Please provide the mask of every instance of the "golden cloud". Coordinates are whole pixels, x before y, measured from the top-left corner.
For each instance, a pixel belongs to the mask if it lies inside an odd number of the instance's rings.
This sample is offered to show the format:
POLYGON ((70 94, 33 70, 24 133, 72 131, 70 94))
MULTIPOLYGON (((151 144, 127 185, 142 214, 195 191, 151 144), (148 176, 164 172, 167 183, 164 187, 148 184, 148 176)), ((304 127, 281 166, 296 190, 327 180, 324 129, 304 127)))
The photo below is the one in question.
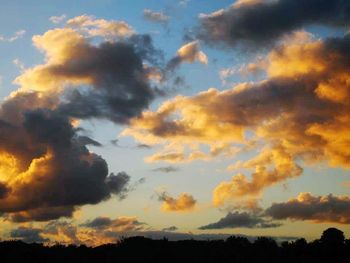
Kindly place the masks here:
POLYGON ((268 54, 266 62, 267 79, 257 83, 243 83, 222 92, 212 88, 191 97, 179 96, 162 104, 156 111, 146 111, 139 117, 132 119, 130 127, 124 130, 122 135, 131 135, 139 142, 147 144, 157 144, 165 146, 161 151, 146 159, 148 161, 160 161, 179 162, 195 160, 191 155, 199 151, 205 156, 212 158, 221 154, 230 153, 226 156, 232 156, 253 142, 259 142, 255 145, 265 145, 258 156, 235 168, 254 169, 251 181, 243 173, 233 177, 232 182, 223 182, 214 191, 214 203, 218 205, 235 198, 252 195, 259 195, 264 188, 301 175, 302 169, 296 161, 307 163, 326 162, 333 167, 350 168, 350 109, 349 60, 350 36, 315 41, 310 34, 303 32, 296 32, 268 54), (209 146, 209 151, 203 150, 209 146))
POLYGON ((164 192, 159 195, 159 200, 162 201, 162 205, 161 210, 165 212, 183 212, 192 211, 195 207, 197 202, 193 197, 192 195, 185 193, 181 193, 178 198, 174 198, 168 195, 168 194, 164 192))

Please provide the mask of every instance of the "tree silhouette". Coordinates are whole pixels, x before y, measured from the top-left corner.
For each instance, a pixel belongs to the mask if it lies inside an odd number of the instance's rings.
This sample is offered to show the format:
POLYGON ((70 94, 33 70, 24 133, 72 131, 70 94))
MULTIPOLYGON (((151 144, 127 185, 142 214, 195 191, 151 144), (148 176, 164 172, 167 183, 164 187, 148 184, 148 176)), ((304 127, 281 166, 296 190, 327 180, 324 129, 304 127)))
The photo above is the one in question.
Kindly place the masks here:
POLYGON ((350 249, 350 240, 345 240, 343 232, 335 228, 331 228, 324 231, 320 239, 308 243, 305 239, 301 238, 294 241, 283 242, 280 246, 274 239, 266 237, 259 237, 252 243, 246 237, 232 236, 224 240, 212 240, 202 241, 196 240, 170 241, 168 239, 154 240, 141 236, 137 237, 123 238, 117 243, 113 244, 106 244, 94 248, 83 245, 78 246, 74 245, 66 245, 56 244, 52 246, 46 246, 34 243, 28 244, 21 241, 6 241, 0 242, 0 263, 15 262, 37 263, 46 262, 54 263, 71 262, 84 262, 88 263, 93 262, 104 263, 133 262, 154 263, 163 262, 168 263, 177 262, 193 262, 206 263, 204 262, 226 263, 230 262, 237 263, 263 262, 274 263, 294 263, 299 262, 316 263, 342 262, 347 259, 350 249))
POLYGON ((332 246, 339 246, 344 244, 345 238, 344 233, 341 231, 335 228, 328 228, 328 229, 324 231, 321 237, 320 241, 324 244, 332 246))

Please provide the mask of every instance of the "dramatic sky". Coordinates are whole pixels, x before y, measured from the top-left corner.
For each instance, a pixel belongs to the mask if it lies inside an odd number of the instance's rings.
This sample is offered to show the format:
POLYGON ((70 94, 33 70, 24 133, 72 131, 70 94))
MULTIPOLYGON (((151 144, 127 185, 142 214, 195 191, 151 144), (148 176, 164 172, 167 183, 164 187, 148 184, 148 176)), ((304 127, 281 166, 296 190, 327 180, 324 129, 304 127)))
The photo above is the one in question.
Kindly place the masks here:
POLYGON ((175 238, 218 238, 236 234, 252 237, 265 235, 283 239, 302 236, 314 240, 327 227, 337 227, 350 237, 350 33, 350 1, 344 0, 132 0, 30 0, 1 0, 0 25, 0 239, 19 239, 29 242, 56 242, 95 245, 116 241, 120 236, 139 235, 175 238))

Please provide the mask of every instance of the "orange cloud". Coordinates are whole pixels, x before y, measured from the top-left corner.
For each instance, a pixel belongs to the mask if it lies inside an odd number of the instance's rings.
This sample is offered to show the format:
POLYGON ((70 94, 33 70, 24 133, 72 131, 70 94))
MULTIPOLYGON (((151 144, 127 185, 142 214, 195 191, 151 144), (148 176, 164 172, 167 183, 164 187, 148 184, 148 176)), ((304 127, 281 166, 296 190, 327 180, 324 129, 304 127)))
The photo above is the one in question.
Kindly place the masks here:
POLYGON ((240 164, 241 167, 256 170, 252 174, 250 182, 245 175, 241 174, 233 176, 231 181, 221 183, 214 189, 213 196, 213 204, 217 206, 222 206, 228 201, 232 201, 236 198, 239 198, 247 196, 256 196, 260 194, 263 189, 270 186, 283 181, 289 178, 300 176, 302 173, 303 169, 295 163, 292 156, 290 156, 281 146, 270 149, 265 149, 255 158, 240 164))
POLYGON ((202 152, 211 159, 226 153, 229 158, 253 142, 258 142, 255 146, 265 145, 258 156, 240 166, 231 168, 255 169, 250 180, 242 174, 233 177, 232 182, 224 182, 218 186, 214 192, 214 203, 221 204, 227 200, 248 195, 258 195, 267 187, 301 175, 302 169, 296 162, 307 163, 326 162, 333 167, 350 168, 350 151, 348 146, 350 141, 349 66, 347 62, 350 57, 350 36, 316 41, 310 34, 303 32, 296 32, 269 53, 265 61, 266 65, 267 79, 257 83, 243 83, 222 92, 212 88, 191 97, 178 96, 171 100, 165 102, 155 111, 146 111, 139 117, 132 119, 129 126, 122 134, 132 136, 141 143, 153 145, 162 145, 163 149, 147 159, 149 161, 166 161, 175 162, 192 161, 191 153, 202 152), (204 149, 209 146, 209 150, 204 149))
POLYGON ((159 200, 163 202, 161 209, 162 211, 167 212, 182 212, 191 211, 195 208, 197 201, 190 194, 184 193, 180 194, 178 198, 174 198, 168 195, 168 194, 164 192, 159 195, 159 200))

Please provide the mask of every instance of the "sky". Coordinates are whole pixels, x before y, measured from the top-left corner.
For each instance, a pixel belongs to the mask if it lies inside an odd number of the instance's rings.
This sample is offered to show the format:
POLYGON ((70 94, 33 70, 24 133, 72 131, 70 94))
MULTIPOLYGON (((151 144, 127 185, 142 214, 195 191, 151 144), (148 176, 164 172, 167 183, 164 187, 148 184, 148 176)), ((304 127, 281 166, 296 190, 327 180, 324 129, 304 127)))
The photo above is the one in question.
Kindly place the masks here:
POLYGON ((325 228, 336 227, 350 237, 350 74, 349 2, 345 1, 301 0, 163 0, 134 1, 118 0, 30 1, 2 0, 0 14, 0 238, 35 242, 97 245, 117 241, 120 236, 143 235, 156 238, 165 236, 171 239, 194 238, 203 239, 242 235, 249 237, 269 236, 284 240, 302 236, 309 240, 317 239, 325 228))

